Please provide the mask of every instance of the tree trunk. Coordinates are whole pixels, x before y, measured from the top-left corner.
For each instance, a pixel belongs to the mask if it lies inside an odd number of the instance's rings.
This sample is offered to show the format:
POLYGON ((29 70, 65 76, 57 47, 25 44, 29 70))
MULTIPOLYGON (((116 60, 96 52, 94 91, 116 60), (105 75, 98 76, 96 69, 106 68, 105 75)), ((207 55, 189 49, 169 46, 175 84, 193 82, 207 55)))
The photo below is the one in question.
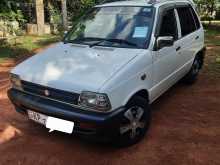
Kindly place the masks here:
POLYGON ((66 0, 62 0, 62 14, 63 26, 64 30, 67 30, 68 28, 67 14, 67 11, 66 0))
POLYGON ((35 0, 36 6, 36 11, 37 23, 37 27, 38 35, 40 35, 44 34, 44 7, 43 0, 35 0))

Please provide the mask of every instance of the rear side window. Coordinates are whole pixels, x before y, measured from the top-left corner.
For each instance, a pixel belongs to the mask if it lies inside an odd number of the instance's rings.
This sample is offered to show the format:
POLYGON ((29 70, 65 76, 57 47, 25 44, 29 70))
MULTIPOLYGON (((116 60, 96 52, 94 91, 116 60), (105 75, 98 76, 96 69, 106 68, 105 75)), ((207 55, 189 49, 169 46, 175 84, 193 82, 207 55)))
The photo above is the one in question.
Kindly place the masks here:
POLYGON ((177 8, 177 10, 179 17, 181 26, 182 36, 185 36, 191 33, 197 29, 195 24, 193 16, 190 8, 188 7, 180 7, 182 8, 177 8))
POLYGON ((200 26, 200 22, 196 13, 195 14, 195 10, 192 8, 191 7, 191 11, 193 15, 196 26, 197 29, 200 29, 201 25, 200 26))

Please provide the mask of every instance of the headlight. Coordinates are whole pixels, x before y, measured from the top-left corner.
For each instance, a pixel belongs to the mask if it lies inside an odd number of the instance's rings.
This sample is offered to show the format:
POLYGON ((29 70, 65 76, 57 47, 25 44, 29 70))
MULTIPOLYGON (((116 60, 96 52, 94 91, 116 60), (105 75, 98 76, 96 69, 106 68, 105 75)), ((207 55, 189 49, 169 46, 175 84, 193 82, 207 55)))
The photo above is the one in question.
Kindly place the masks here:
POLYGON ((106 112, 110 110, 111 109, 111 105, 107 95, 106 94, 102 94, 91 92, 89 92, 85 91, 87 92, 82 92, 79 99, 79 105, 83 106, 84 107, 93 109, 99 111, 106 112))
POLYGON ((23 90, 20 78, 18 75, 12 74, 11 73, 10 78, 12 85, 12 87, 19 90, 23 90))

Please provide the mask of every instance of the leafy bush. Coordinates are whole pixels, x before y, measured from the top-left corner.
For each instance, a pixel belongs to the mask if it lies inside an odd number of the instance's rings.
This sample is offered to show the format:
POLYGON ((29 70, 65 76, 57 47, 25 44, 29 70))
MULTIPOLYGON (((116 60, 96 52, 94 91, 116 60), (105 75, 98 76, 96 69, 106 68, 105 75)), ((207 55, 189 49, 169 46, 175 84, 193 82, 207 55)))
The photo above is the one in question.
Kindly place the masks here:
POLYGON ((23 27, 26 21, 24 18, 22 11, 17 7, 16 3, 14 4, 14 6, 12 2, 17 2, 15 1, 17 0, 11 2, 11 3, 5 0, 1 0, 0 3, 0 31, 4 31, 2 32, 16 35, 14 34, 20 34, 21 32, 21 31, 19 27, 23 27))

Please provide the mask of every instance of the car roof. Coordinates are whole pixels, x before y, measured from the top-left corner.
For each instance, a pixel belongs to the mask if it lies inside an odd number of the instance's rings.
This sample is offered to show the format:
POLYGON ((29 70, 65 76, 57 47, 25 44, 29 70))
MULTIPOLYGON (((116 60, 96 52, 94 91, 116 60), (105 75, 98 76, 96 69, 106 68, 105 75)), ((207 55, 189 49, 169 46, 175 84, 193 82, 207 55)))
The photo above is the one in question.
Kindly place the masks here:
POLYGON ((97 5, 96 7, 100 7, 115 6, 153 6, 158 7, 165 4, 170 3, 181 3, 179 2, 183 3, 192 4, 194 7, 195 5, 193 1, 194 0, 105 0, 101 5, 97 5))
POLYGON ((136 0, 125 0, 121 1, 120 0, 113 2, 108 1, 98 6, 150 6, 153 4, 149 4, 147 1, 143 0, 138 0, 140 1, 136 0))

